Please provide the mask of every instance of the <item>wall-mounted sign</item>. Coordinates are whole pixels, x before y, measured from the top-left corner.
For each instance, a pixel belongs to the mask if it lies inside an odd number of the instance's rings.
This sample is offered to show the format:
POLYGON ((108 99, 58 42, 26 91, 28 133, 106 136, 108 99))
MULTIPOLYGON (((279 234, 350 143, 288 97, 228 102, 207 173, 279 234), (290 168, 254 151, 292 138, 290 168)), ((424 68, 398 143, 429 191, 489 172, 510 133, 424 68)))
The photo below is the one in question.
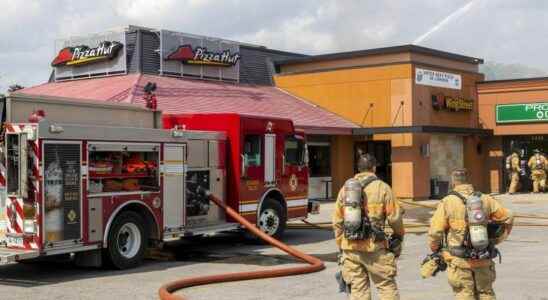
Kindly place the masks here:
POLYGON ((540 122, 548 122, 548 102, 542 103, 516 104, 512 104, 496 105, 496 123, 517 123, 540 122))
POLYGON ((209 51, 204 47, 196 47, 193 49, 191 45, 182 45, 173 52, 166 57, 165 60, 171 60, 180 61, 186 64, 203 65, 207 65, 227 67, 232 66, 236 64, 240 58, 240 53, 233 53, 229 50, 225 50, 221 52, 213 52, 209 51))
POLYGON ((235 42, 201 36, 194 35, 171 31, 161 30, 160 37, 161 58, 160 63, 160 74, 165 75, 174 76, 216 79, 220 80, 235 81, 239 81, 239 67, 241 58, 239 44, 235 42))
POLYGON ((469 111, 473 110, 474 100, 460 97, 456 97, 446 96, 442 94, 438 94, 436 95, 432 95, 432 105, 435 110, 440 110, 444 109, 452 111, 469 111))
POLYGON ((125 31, 121 30, 81 37, 76 37, 60 40, 56 40, 54 49, 56 57, 52 60, 51 64, 54 69, 54 77, 56 81, 68 80, 85 77, 102 76, 125 74, 127 71, 127 49, 126 35, 125 31))
POLYGON ((53 67, 62 66, 77 66, 100 61, 103 60, 109 60, 117 56, 119 52, 123 47, 122 43, 115 41, 103 41, 96 47, 90 47, 86 45, 83 45, 71 47, 66 47, 60 50, 56 57, 54 59, 51 64, 53 67))
POLYGON ((415 68, 415 84, 437 87, 460 90, 462 87, 462 80, 461 75, 452 73, 438 71, 419 68, 415 68))

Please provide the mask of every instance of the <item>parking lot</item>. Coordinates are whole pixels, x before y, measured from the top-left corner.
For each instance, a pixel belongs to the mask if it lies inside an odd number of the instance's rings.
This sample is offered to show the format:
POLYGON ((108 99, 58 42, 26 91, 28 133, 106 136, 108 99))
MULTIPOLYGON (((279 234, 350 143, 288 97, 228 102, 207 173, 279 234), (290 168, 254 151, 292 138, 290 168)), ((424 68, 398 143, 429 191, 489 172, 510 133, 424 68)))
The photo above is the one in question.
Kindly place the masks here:
MULTIPOLYGON (((116 271, 88 268, 77 268, 68 261, 19 264, 0 266, 0 290, 4 299, 157 299, 157 290, 162 284, 182 277, 284 267, 299 264, 288 256, 270 247, 251 243, 235 232, 169 246, 165 260, 148 260, 140 268, 124 271, 116 271)), ((310 229, 288 229, 285 241, 303 251, 315 255, 326 262, 326 270, 313 274, 291 277, 221 284, 190 288, 183 292, 191 299, 300 299, 329 300, 346 299, 345 295, 338 293, 334 277, 337 268, 336 257, 337 251, 330 231, 310 229)), ((497 265, 497 279, 495 287, 499 299, 548 299, 544 292, 548 275, 548 239, 547 228, 537 224, 548 224, 548 220, 530 218, 526 219, 518 218, 518 223, 508 241, 501 245, 502 264, 497 265)), ((402 299, 451 299, 451 292, 444 273, 434 278, 424 280, 419 277, 419 263, 427 253, 425 230, 415 230, 406 236, 404 251, 398 263, 399 283, 402 299)), ((499 200, 521 214, 548 216, 548 195, 523 195, 497 196, 499 200)), ((406 222, 423 222, 428 220, 431 210, 418 207, 406 207, 406 222)), ((311 218, 312 222, 329 221, 334 204, 327 202, 322 205, 322 213, 311 218)))

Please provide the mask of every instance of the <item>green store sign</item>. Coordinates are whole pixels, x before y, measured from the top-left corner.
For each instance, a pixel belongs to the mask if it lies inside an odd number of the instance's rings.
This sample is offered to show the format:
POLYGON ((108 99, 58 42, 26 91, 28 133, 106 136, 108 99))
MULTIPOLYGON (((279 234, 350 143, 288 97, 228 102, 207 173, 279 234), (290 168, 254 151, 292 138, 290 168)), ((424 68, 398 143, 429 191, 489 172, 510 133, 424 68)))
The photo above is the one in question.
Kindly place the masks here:
POLYGON ((548 122, 548 103, 531 103, 527 104, 514 104, 496 105, 496 123, 518 123, 541 122, 548 122))

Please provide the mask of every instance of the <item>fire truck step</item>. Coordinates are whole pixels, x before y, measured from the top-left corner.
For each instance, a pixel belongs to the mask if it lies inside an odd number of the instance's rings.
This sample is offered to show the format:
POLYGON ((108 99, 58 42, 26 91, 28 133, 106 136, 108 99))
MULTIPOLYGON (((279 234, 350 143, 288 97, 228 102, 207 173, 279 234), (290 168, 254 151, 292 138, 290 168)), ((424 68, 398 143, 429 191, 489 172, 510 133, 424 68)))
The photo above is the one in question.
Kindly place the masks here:
POLYGON ((162 261, 175 261, 176 259, 175 253, 168 251, 160 249, 154 248, 150 248, 146 250, 145 257, 147 259, 162 261))
POLYGON ((7 248, 0 248, 0 264, 7 264, 16 262, 22 260, 30 259, 35 258, 39 256, 39 252, 36 250, 13 249, 7 248))

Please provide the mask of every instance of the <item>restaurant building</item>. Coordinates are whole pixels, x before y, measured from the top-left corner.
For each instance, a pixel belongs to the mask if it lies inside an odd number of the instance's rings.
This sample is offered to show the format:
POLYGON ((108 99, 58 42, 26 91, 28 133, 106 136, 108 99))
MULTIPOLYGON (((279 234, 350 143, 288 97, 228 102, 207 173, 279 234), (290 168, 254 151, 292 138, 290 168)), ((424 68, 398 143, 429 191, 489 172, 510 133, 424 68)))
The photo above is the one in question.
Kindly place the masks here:
POLYGON ((483 74, 479 73, 478 67, 484 61, 480 59, 412 45, 400 46, 286 59, 276 62, 276 85, 290 93, 345 118, 358 125, 351 136, 319 137, 310 141, 311 161, 318 152, 318 157, 331 155, 332 164, 341 166, 336 172, 331 170, 334 186, 341 186, 345 179, 355 173, 354 164, 356 155, 361 152, 373 153, 379 161, 378 176, 392 184, 395 196, 402 198, 424 199, 443 195, 447 192, 450 172, 455 168, 464 167, 469 169, 478 189, 487 190, 488 183, 483 173, 483 162, 485 157, 484 142, 491 130, 480 127, 476 83, 483 80, 483 74))
MULTIPOLYGON (((506 192, 509 180, 508 175, 505 171, 505 157, 509 155, 512 150, 517 150, 521 157, 521 165, 525 166, 534 149, 538 149, 544 152, 548 152, 548 77, 535 78, 489 81, 478 82, 479 118, 480 126, 493 130, 494 135, 489 140, 489 155, 486 176, 489 180, 489 187, 492 192, 506 192)), ((526 169, 526 173, 521 177, 522 191, 531 191, 530 170, 526 169)))
MULTIPOLYGON (((273 81, 274 61, 305 57, 301 54, 277 50, 255 45, 179 32, 134 26, 127 27, 99 34, 57 40, 51 62, 52 70, 49 82, 17 91, 18 98, 37 99, 35 109, 40 109, 40 102, 59 97, 74 100, 130 104, 145 107, 144 89, 149 83, 154 84, 158 110, 167 113, 235 113, 292 119, 297 130, 302 130, 313 143, 321 144, 325 138, 337 140, 339 136, 351 136, 355 124, 336 114, 288 93, 275 86, 273 81)), ((339 172, 339 164, 333 165, 327 155, 311 162, 312 178, 323 178, 321 182, 312 180, 309 192, 310 198, 330 197, 332 189, 329 172, 339 172)))

